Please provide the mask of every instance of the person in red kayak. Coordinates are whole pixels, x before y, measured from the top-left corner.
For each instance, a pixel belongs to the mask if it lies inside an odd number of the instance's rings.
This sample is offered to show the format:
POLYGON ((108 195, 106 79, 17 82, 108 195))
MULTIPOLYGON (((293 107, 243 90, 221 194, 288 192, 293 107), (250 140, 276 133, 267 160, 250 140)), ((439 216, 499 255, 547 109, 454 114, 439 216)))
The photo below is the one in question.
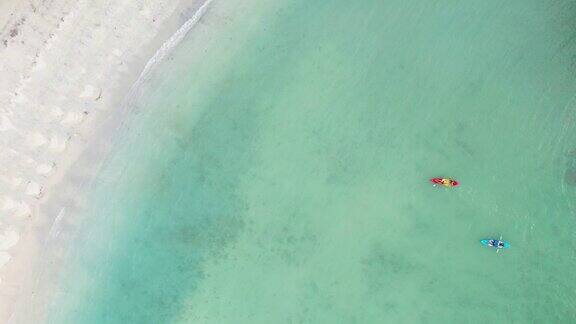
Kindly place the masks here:
POLYGON ((447 187, 454 187, 459 185, 459 182, 455 180, 448 178, 434 178, 430 181, 435 185, 439 184, 447 187))

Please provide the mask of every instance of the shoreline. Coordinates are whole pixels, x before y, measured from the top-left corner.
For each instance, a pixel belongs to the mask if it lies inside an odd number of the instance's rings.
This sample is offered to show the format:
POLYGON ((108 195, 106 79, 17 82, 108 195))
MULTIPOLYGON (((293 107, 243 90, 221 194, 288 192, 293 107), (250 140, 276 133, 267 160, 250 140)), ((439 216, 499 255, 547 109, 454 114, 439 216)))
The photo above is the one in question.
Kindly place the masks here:
MULTIPOLYGON (((164 18, 153 18, 158 25, 152 37, 142 44, 133 43, 135 47, 127 49, 136 53, 120 61, 122 65, 103 82, 110 86, 104 90, 101 86, 95 101, 100 101, 102 107, 86 116, 71 131, 67 141, 63 142, 66 147, 57 155, 57 168, 50 168, 39 186, 27 186, 28 192, 19 195, 29 206, 28 214, 17 216, 18 208, 8 209, 6 196, 0 189, 0 211, 11 214, 0 223, 0 234, 7 230, 14 231, 17 236, 6 249, 0 251, 9 255, 10 259, 0 270, 2 293, 0 297, 0 322, 16 323, 38 322, 58 284, 57 279, 59 264, 65 257, 65 246, 74 235, 76 218, 72 215, 82 207, 82 197, 77 195, 89 185, 112 147, 112 138, 123 128, 125 120, 131 114, 130 100, 137 92, 139 87, 146 79, 151 69, 169 53, 195 24, 212 0, 180 0, 175 6, 162 8, 153 14, 164 18), (179 37, 172 46, 167 46, 175 37, 179 37), (191 22, 186 31, 181 29, 191 22)), ((110 52, 114 55, 118 54, 112 46, 96 46, 90 49, 92 54, 110 52)), ((138 26, 132 26, 125 35, 126 43, 139 30, 138 26)), ((81 94, 89 92, 93 98, 96 94, 94 86, 85 86, 81 94)), ((58 3, 80 5, 81 1, 63 0, 58 3)), ((34 14, 31 8, 14 14, 34 14)), ((6 93, 6 84, 0 84, 0 93, 6 93)), ((8 232, 0 238, 0 242, 10 239, 8 232)), ((78 108, 71 101, 68 113, 78 108)), ((0 117, 6 126, 4 111, 0 111, 0 117)), ((52 156, 40 151, 36 157, 52 156)), ((31 75, 28 82, 35 82, 32 68, 31 75)), ((6 143, 0 142, 0 150, 5 149, 6 143)), ((79 104, 85 109, 87 105, 85 100, 79 104)), ((110 69, 108 64, 103 64, 102 69, 110 69)), ((0 175, 6 178, 11 174, 4 175, 0 169, 0 175)), ((14 5, 16 11, 24 6, 14 5)), ((36 57, 41 58, 43 54, 38 51, 36 57)), ((46 73, 37 77, 46 79, 46 73)), ((90 17, 96 20, 106 17, 90 17)), ((77 41, 73 37, 68 43, 77 41)), ((7 130, 0 127, 0 133, 7 130)), ((6 68, 0 65, 0 71, 6 68)), ((19 144, 15 141, 7 144, 19 144)), ((52 144, 52 137, 47 145, 52 144)), ((115 28, 108 31, 113 33, 115 28)))

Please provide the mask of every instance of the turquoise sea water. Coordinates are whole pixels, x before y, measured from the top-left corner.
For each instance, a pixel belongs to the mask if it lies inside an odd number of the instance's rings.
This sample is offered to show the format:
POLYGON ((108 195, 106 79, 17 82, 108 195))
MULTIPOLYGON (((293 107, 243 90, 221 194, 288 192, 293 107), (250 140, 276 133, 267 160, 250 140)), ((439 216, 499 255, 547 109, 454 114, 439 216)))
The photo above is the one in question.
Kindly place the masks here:
POLYGON ((89 194, 90 201, 62 276, 62 288, 49 311, 49 323, 487 323, 571 323, 576 321, 575 187, 576 183, 576 27, 576 3, 569 1, 413 1, 409 0, 216 2, 201 22, 149 80, 126 129, 117 138, 116 145, 89 194), (480 246, 479 239, 503 236, 513 247, 499 254, 480 246), (430 187, 429 177, 450 175, 461 181, 461 187, 450 190, 430 187))

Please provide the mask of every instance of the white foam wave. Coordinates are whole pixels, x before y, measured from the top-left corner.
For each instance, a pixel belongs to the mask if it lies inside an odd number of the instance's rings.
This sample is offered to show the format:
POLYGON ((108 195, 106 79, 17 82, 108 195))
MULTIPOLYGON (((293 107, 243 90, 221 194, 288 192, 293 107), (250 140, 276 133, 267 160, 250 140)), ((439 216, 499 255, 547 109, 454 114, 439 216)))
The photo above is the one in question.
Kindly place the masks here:
POLYGON ((155 65, 156 65, 164 59, 184 38, 189 31, 193 28, 202 17, 213 0, 206 0, 199 8, 190 19, 189 19, 161 46, 146 64, 143 70, 131 89, 128 97, 137 89, 155 65))

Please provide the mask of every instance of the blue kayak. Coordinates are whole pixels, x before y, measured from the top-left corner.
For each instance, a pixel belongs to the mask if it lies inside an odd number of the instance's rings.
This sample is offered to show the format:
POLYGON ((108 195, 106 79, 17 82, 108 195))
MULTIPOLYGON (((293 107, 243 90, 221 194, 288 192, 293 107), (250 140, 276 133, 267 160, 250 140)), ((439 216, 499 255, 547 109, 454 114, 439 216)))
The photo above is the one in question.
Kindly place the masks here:
POLYGON ((481 242, 481 244, 487 247, 493 247, 491 248, 501 249, 508 248, 510 247, 510 243, 506 241, 504 241, 497 239, 483 239, 479 242, 481 242))

